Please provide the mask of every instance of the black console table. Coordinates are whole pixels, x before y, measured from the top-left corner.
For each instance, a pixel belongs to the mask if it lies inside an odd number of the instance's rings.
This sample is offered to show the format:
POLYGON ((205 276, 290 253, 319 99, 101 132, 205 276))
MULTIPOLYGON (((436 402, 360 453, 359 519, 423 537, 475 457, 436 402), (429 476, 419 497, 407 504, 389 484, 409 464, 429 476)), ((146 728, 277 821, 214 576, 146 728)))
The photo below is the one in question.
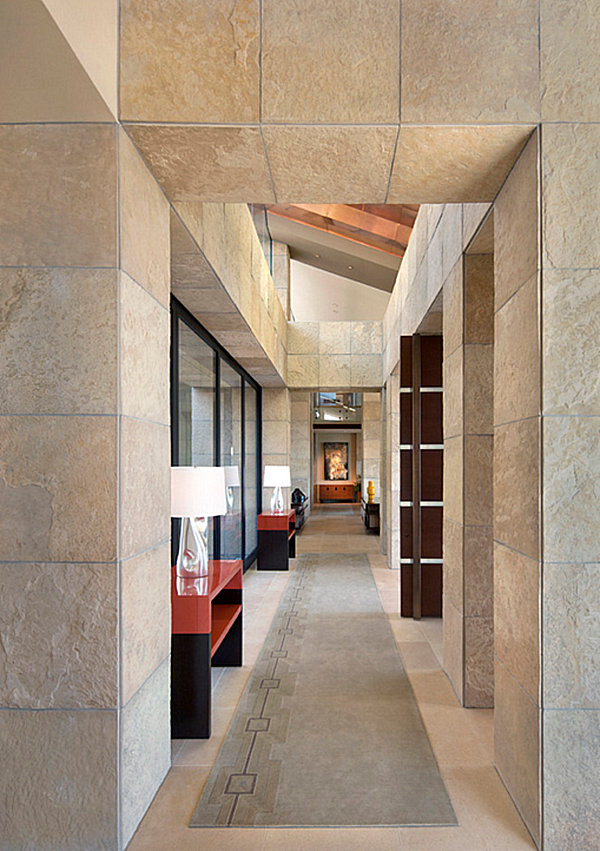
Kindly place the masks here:
POLYGON ((361 498, 361 515, 366 528, 368 531, 372 531, 379 535, 380 529, 380 503, 371 503, 361 498))

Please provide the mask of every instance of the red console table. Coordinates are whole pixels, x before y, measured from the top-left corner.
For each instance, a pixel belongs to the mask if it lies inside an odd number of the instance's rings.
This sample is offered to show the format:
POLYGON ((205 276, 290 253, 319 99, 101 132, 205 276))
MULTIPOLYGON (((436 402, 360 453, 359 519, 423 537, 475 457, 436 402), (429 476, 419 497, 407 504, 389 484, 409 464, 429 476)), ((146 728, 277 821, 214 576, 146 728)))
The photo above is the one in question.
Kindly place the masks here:
POLYGON ((257 570, 289 570, 289 558, 294 558, 296 554, 295 549, 295 510, 289 510, 281 513, 263 512, 257 518, 258 542, 257 570))
POLYGON ((211 666, 242 666, 242 588, 243 562, 239 560, 209 562, 209 576, 196 579, 179 579, 172 567, 171 599, 172 603, 171 711, 172 738, 209 738, 211 733, 211 666))

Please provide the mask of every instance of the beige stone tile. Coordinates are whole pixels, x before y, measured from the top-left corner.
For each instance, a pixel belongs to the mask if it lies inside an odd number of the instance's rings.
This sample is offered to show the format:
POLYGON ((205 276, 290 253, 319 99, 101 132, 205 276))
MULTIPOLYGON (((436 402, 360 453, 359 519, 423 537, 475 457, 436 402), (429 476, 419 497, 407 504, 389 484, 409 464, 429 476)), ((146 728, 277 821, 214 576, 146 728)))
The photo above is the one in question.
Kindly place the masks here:
POLYGON ((0 500, 3 508, 0 518, 0 560, 38 561, 109 562, 116 558, 117 488, 117 423, 114 417, 65 417, 8 416, 0 418, 0 500))
POLYGON ((464 599, 465 615, 470 616, 491 617, 493 613, 493 543, 491 526, 465 526, 464 531, 464 599))
POLYGON ((492 254, 471 254, 464 257, 465 293, 465 327, 464 336, 466 344, 493 344, 494 340, 494 270, 492 254))
POLYGON ((443 296, 444 309, 443 314, 443 335, 444 357, 450 356, 464 340, 463 277, 461 265, 455 265, 452 274, 444 281, 443 296))
POLYGON ((493 466, 493 436, 481 435, 467 435, 465 439, 464 472, 464 487, 465 523, 472 525, 492 525, 493 466))
POLYGON ((534 839, 540 836, 539 820, 540 804, 539 794, 540 726, 540 711, 502 664, 497 661, 495 671, 495 763, 499 773, 534 839))
POLYGON ((267 829, 264 851, 363 851, 366 847, 371 848, 375 851, 391 851, 399 848, 397 828, 389 827, 376 827, 364 828, 357 827, 353 828, 305 828, 301 830, 295 829, 267 829))
POLYGON ((463 494, 463 482, 464 476, 463 463, 464 459, 463 438, 461 436, 445 439, 444 444, 444 472, 443 495, 445 517, 457 523, 462 524, 464 519, 463 514, 464 501, 463 494))
POLYGON ((374 355, 365 354, 361 355, 351 355, 350 383, 352 387, 374 387, 381 386, 382 382, 382 360, 381 355, 374 355))
POLYGON ((269 388, 262 391, 262 412, 264 420, 287 420, 289 417, 289 391, 286 389, 269 388))
POLYGON ((464 379, 464 354, 465 350, 463 346, 455 349, 452 354, 443 360, 443 376, 444 396, 443 417, 444 435, 447 440, 462 434, 464 430, 464 412, 465 400, 464 396, 466 391, 464 379))
POLYGON ((466 0, 459 5, 438 3, 433 0, 404 0, 402 7, 402 63, 401 116, 403 122, 412 123, 430 122, 456 124, 475 122, 535 122, 539 117, 538 8, 535 0, 513 0, 500 6, 493 0, 466 0), (499 63, 489 62, 489 55, 496 52, 503 58, 499 63))
MULTIPOLYGON (((397 131, 395 127, 325 126, 272 126, 264 126, 263 131, 278 202, 343 203, 362 203, 366 197, 373 203, 385 203, 397 131)), ((247 190, 242 197, 249 197, 247 190)))
POLYGON ((464 620, 462 614, 444 593, 443 602, 443 651, 444 669, 457 696, 462 702, 464 669, 464 620))
POLYGON ((398 121, 399 99, 399 5, 392 0, 353 3, 351 15, 342 0, 326 4, 304 4, 299 6, 292 0, 263 0, 263 46, 262 69, 263 117, 266 122, 311 123, 393 123, 398 121))
POLYGON ((543 378, 543 398, 544 412, 551 414, 572 414, 595 415, 600 414, 600 383, 597 359, 597 341, 600 336, 600 271, 578 271, 567 272, 548 270, 544 275, 543 300, 543 355, 544 359, 543 378))
POLYGON ((493 454, 494 484, 494 539, 511 547, 537 560, 539 554, 539 494, 540 488, 539 457, 539 420, 534 418, 501 426, 495 429, 493 454))
POLYGON ((235 202, 252 197, 255 203, 271 203, 275 201, 260 131, 255 127, 219 127, 134 124, 126 126, 127 132, 141 151, 151 170, 171 201, 190 201, 235 202))
POLYGON ((3 413, 115 413, 117 405, 117 274, 115 270, 59 269, 4 269, 0 270, 0 313, 5 319, 0 336, 0 408, 3 413))
POLYGON ((600 112, 597 99, 597 80, 600 69, 596 47, 600 38, 600 26, 595 3, 564 4, 557 0, 542 0, 540 7, 541 65, 541 114, 544 121, 600 121, 600 112))
POLYGON ((463 237, 462 235, 463 246, 468 249, 469 244, 480 227, 490 208, 490 203, 476 204, 467 203, 463 205, 463 237))
MULTIPOLYGON (((535 846, 493 765, 475 766, 446 767, 443 773, 460 825, 458 832, 465 831, 466 835, 462 848, 477 851, 533 851, 535 846)), ((447 851, 455 846, 436 843, 436 847, 447 851)), ((485 710, 477 710, 477 716, 485 715, 485 710)), ((424 850, 427 846, 424 844, 416 847, 424 850)), ((429 830, 420 833, 428 834, 429 830)))
POLYGON ((540 213, 539 206, 538 175, 539 141, 536 131, 531 137, 501 190, 494 206, 494 247, 495 309, 499 309, 517 289, 534 275, 539 266, 539 250, 538 237, 540 213))
POLYGON ((3 594, 0 634, 0 703, 5 707, 41 709, 54 708, 116 708, 118 696, 117 576, 116 564, 68 564, 4 564, 0 566, 3 594))
POLYGON ((543 606, 544 616, 544 707, 549 708, 569 708, 598 709, 600 705, 600 677, 597 662, 599 611, 598 579, 600 571, 599 564, 575 565, 561 565, 547 564, 544 568, 543 606))
POLYGON ((492 344, 484 345, 477 344, 464 346, 464 429, 467 434, 493 434, 494 362, 494 348, 492 344))
POLYGON ((555 848, 593 848, 597 841, 597 796, 595 792, 600 781, 600 713, 596 711, 545 711, 543 720, 544 742, 544 847, 555 848))
POLYGON ((116 261, 116 140, 114 126, 108 125, 85 124, 39 125, 4 125, 0 127, 0 183, 3 189, 0 199, 0 265, 73 266, 113 266, 116 261))
POLYGON ((439 663, 428 641, 424 640, 423 635, 420 641, 412 641, 404 642, 400 640, 397 641, 406 672, 439 670, 439 663))
POLYGON ((350 323, 351 329, 351 352, 354 354, 381 354, 382 350, 382 322, 362 322, 354 321, 350 323))
POLYGON ((0 779, 0 805, 3 815, 2 843, 9 847, 48 847, 65 848, 67 842, 72 846, 89 847, 90 837, 97 837, 105 847, 117 847, 116 797, 117 793, 117 730, 116 713, 98 710, 82 711, 38 711, 30 712, 4 709, 0 714, 0 745, 3 755, 3 769, 0 779), (55 754, 55 758, 40 758, 40 754, 55 754), (44 807, 38 810, 37 803, 44 800, 44 807))
POLYGON ((119 129, 119 179, 121 268, 159 300, 164 306, 168 306, 170 293, 169 280, 170 220, 168 202, 137 151, 124 131, 119 129))
POLYGON ((527 283, 495 314, 494 366, 494 423, 501 424, 537 415, 540 410, 540 384, 541 366, 539 309, 538 305, 539 289, 538 273, 534 273, 527 283))
POLYGON ((600 125, 586 124, 549 124, 544 126, 542 156, 543 202, 542 206, 543 260, 545 268, 600 268, 600 164, 597 153, 600 142, 600 125))
POLYGON ((289 386, 306 387, 315 387, 319 385, 319 357, 315 355, 289 355, 287 362, 287 378, 289 386))
POLYGON ((128 842, 155 795, 170 767, 171 757, 170 718, 170 661, 168 657, 154 672, 123 708, 120 723, 120 738, 121 758, 120 762, 121 796, 121 825, 123 841, 128 842))
POLYGON ((543 429, 544 478, 543 485, 543 508, 544 550, 545 560, 552 562, 596 562, 600 560, 597 531, 600 523, 600 504, 598 500, 598 460, 600 456, 600 420, 596 417, 545 417, 543 429))
POLYGON ((127 275, 122 273, 120 281, 120 328, 121 412, 130 416, 149 419, 166 425, 170 424, 169 385, 169 357, 170 319, 168 311, 127 275))
POLYGON ((351 355, 322 355, 319 359, 319 373, 318 386, 321 388, 341 389, 351 387, 351 355))
POLYGON ((209 772, 208 768, 174 766, 168 773, 148 811, 128 847, 134 851, 160 851, 167 845, 174 845, 178 848, 198 847, 198 832, 189 829, 188 824, 209 772), (195 845, 189 845, 192 838, 195 845))
POLYGON ((449 276, 456 264, 462 261, 463 246, 462 235, 462 204, 449 204, 444 206, 443 211, 438 228, 443 245, 442 256, 442 276, 444 281, 449 276))
POLYGON ((251 122, 259 119, 259 0, 236 0, 231 9, 225 9, 215 0, 190 6, 181 0, 167 4, 154 0, 126 0, 121 7, 120 64, 120 96, 121 118, 127 120, 190 122, 251 122))
POLYGON ((169 538, 170 532, 170 435, 168 427, 123 416, 121 424, 120 518, 121 557, 126 558, 142 552, 169 538))
POLYGON ((263 445, 266 450, 270 448, 277 447, 279 453, 286 453, 289 451, 290 439, 290 423, 285 421, 263 421, 263 445))
POLYGON ((319 355, 351 354, 351 322, 332 322, 319 322, 319 355))
POLYGON ((171 561, 170 546, 168 542, 139 556, 122 562, 121 569, 121 673, 122 703, 126 703, 145 680, 170 653, 171 638, 170 629, 170 608, 166 603, 170 598, 171 561))
POLYGON ((320 323, 316 322, 290 322, 288 325, 288 352, 291 354, 319 354, 319 333, 320 323))
POLYGON ((532 126, 508 126, 450 127, 437 126, 401 127, 387 203, 460 203, 492 201, 496 195, 531 132, 532 126))
POLYGON ((464 699, 466 707, 493 707, 494 701, 494 629, 493 618, 481 617, 466 617, 464 624, 465 659, 464 666, 464 699))
POLYGON ((444 592, 459 611, 463 611, 464 587, 464 581, 463 560, 464 556, 463 543, 463 526, 459 523, 454 522, 445 517, 443 533, 443 555, 444 559, 443 566, 444 573, 443 578, 443 584, 444 592))

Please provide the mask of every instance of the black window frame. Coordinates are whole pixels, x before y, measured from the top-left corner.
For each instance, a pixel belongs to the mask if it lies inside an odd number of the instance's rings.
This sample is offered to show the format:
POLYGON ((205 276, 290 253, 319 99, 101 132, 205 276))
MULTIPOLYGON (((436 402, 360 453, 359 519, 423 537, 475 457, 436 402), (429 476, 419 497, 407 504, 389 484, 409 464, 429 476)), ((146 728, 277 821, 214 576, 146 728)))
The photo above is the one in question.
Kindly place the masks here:
MULTIPOLYGON (((246 440, 245 399, 247 385, 256 391, 256 496, 257 514, 262 512, 262 489, 261 482, 262 460, 262 388, 175 296, 171 296, 170 398, 171 416, 171 464, 177 467, 179 463, 179 323, 182 322, 205 343, 213 350, 214 358, 215 390, 213 414, 213 464, 220 467, 221 419, 221 390, 220 381, 222 360, 241 376, 241 458, 240 469, 241 507, 241 541, 244 572, 257 558, 257 546, 250 552, 246 554, 246 515, 245 476, 246 440)), ((219 560, 221 546, 220 521, 218 517, 213 519, 214 525, 214 558, 219 560)), ((176 560, 179 534, 179 520, 172 519, 172 560, 176 560)))

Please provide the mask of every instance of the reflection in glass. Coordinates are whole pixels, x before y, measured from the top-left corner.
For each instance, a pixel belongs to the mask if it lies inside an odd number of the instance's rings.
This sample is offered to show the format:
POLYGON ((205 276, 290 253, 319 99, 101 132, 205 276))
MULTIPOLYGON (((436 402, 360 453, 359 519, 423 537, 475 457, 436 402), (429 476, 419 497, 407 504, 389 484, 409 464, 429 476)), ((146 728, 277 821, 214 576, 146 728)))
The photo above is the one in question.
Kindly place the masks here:
MULTIPOLYGON (((178 466, 196 466, 209 467, 214 465, 214 417, 216 386, 215 352, 180 319, 179 328, 178 367, 179 381, 178 466)), ((214 522, 211 518, 208 524, 208 558, 214 558, 214 522)))
POLYGON ((245 383, 244 395, 245 419, 244 448, 245 452, 244 476, 245 514, 245 543, 246 555, 252 553, 257 547, 257 518, 258 510, 257 487, 258 466, 257 461, 257 391, 247 383, 245 383))
MULTIPOLYGON (((220 365, 220 456, 219 465, 226 467, 236 467, 240 471, 242 454, 242 411, 241 404, 242 382, 241 375, 222 359, 220 365)), ((242 558, 242 535, 241 490, 239 486, 232 485, 230 492, 231 503, 227 514, 221 518, 221 557, 225 559, 242 558)), ((230 471, 230 481, 234 481, 233 471, 230 471)))

